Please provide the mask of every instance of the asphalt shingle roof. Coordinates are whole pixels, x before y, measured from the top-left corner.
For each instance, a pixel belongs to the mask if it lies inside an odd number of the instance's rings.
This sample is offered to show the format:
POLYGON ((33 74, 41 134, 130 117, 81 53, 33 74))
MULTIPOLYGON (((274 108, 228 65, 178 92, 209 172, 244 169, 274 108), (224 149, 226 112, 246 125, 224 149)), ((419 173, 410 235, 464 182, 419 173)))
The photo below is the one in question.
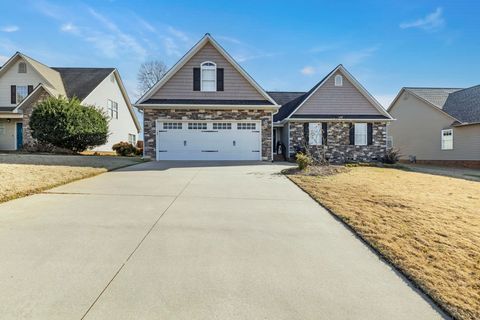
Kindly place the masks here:
POLYGON ((417 95, 441 109, 445 103, 450 93, 457 91, 462 89, 460 88, 433 88, 411 87, 404 88, 417 95))
POLYGON ((307 92, 295 92, 275 91, 268 91, 269 96, 278 104, 283 105, 293 100, 306 93, 307 92))
POLYGON ((88 96, 107 76, 115 70, 114 68, 60 68, 56 67, 52 68, 60 73, 65 89, 68 98, 71 98, 75 96, 79 99, 82 100, 88 96))
POLYGON ((455 118, 459 120, 464 123, 471 123, 480 122, 480 85, 468 88, 451 93, 448 97, 443 107, 443 110, 455 118))

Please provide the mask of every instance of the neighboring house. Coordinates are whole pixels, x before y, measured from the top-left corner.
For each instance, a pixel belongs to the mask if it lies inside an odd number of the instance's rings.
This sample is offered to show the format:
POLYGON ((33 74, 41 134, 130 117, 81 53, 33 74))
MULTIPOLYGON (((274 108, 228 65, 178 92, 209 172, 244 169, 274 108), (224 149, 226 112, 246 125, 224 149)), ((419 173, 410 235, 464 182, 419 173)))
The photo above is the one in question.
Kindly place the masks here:
POLYGON ((94 149, 96 151, 110 151, 113 144, 122 141, 136 142, 140 128, 140 124, 136 116, 118 72, 115 68, 57 68, 49 67, 17 51, 0 69, 0 150, 17 150, 34 143, 29 126, 30 116, 37 102, 47 96, 65 96, 69 98, 76 97, 85 105, 94 105, 104 110, 110 116, 109 127, 110 134, 107 143, 94 149))
POLYGON ((393 142, 393 146, 399 149, 404 160, 415 160, 420 163, 467 166, 472 167, 480 167, 480 85, 465 89, 453 88, 402 88, 388 109, 396 121, 390 125, 388 130, 393 142))
POLYGON ((155 86, 142 96, 135 105, 144 111, 144 155, 159 160, 273 160, 274 147, 280 142, 287 147, 289 158, 293 157, 296 150, 306 138, 312 151, 317 154, 324 137, 329 161, 342 162, 350 160, 360 160, 365 161, 378 160, 384 155, 386 148, 386 122, 393 120, 378 103, 341 65, 337 67, 309 92, 265 92, 210 35, 206 34, 185 56, 180 59, 155 86), (325 134, 318 136, 318 130, 326 129, 325 134), (304 134, 306 127, 310 133, 304 134))

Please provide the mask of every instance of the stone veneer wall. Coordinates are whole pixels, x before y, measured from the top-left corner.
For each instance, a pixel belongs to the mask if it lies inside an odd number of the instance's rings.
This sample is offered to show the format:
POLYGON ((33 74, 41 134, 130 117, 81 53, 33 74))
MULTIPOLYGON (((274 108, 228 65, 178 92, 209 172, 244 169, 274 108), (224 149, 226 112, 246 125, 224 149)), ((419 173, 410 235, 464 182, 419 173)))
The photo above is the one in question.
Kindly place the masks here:
POLYGON ((157 119, 198 120, 261 120, 262 150, 262 160, 272 160, 272 112, 265 110, 221 110, 199 109, 151 109, 145 108, 144 113, 144 155, 156 159, 156 133, 155 122, 157 119))
MULTIPOLYGON (((373 122, 373 141, 372 145, 362 146, 349 145, 349 122, 328 122, 327 137, 327 146, 309 146, 309 150, 314 156, 319 157, 322 153, 325 147, 325 157, 332 163, 344 163, 348 161, 356 161, 367 162, 379 160, 383 157, 386 151, 386 122, 373 122)), ((289 154, 291 159, 294 159, 295 150, 297 147, 302 148, 305 146, 304 127, 303 129, 304 122, 289 122, 290 135, 289 138, 289 154)))
POLYGON ((24 104, 21 109, 23 114, 23 148, 27 149, 32 146, 36 144, 36 140, 32 137, 31 130, 30 126, 29 125, 31 115, 36 104, 49 96, 47 92, 43 92, 39 97, 30 103, 28 104, 24 104))

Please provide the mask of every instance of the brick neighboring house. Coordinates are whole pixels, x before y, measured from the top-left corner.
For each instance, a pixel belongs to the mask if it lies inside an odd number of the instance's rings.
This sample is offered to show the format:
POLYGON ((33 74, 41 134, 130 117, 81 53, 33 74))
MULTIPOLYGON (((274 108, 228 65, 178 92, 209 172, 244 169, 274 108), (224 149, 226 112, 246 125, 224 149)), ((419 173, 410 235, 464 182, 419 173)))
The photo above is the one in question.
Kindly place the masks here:
POLYGON ((265 92, 210 35, 206 34, 157 84, 140 98, 136 106, 144 111, 144 155, 157 160, 273 160, 274 154, 283 151, 287 159, 292 159, 297 149, 305 145, 316 155, 322 154, 323 148, 329 161, 334 162, 379 160, 386 152, 386 124, 393 119, 369 93, 340 64, 308 92, 265 92))
POLYGON ((16 52, 0 69, 0 150, 18 150, 35 144, 29 125, 30 116, 37 103, 48 96, 65 96, 69 98, 76 97, 85 105, 93 105, 104 110, 110 116, 109 127, 109 136, 106 144, 96 147, 93 151, 110 151, 113 144, 122 141, 136 142, 141 127, 132 106, 117 69, 113 68, 60 68, 50 67, 37 61, 22 53, 16 52))

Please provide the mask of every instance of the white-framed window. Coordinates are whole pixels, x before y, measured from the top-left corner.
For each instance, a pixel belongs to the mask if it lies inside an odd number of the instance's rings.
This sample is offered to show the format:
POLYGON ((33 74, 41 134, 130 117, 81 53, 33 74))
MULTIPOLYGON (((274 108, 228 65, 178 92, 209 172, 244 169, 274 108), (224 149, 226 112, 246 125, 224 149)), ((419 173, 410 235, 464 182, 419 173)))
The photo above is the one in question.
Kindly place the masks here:
POLYGON ((240 122, 242 123, 237 123, 237 130, 255 130, 256 128, 256 123, 244 123, 240 122))
POLYGON ((16 86, 16 100, 17 104, 19 103, 27 97, 28 93, 28 86, 16 86))
POLYGON ((232 126, 232 124, 230 123, 213 123, 213 129, 216 130, 231 130, 232 126))
POLYGON ((309 145, 322 145, 322 123, 309 123, 309 145))
POLYGON ((114 101, 110 100, 107 100, 107 109, 108 113, 112 120, 113 119, 118 119, 118 103, 114 101))
POLYGON ((453 148, 453 129, 445 129, 441 131, 441 149, 444 150, 452 150, 453 148))
POLYGON ((162 125, 164 130, 175 130, 182 129, 182 123, 180 122, 164 122, 162 125))
POLYGON ((206 61, 201 64, 201 91, 205 91, 210 92, 216 91, 216 64, 210 61, 206 61))
POLYGON ((355 145, 367 145, 367 123, 356 123, 354 124, 355 136, 355 145))
POLYGON ((134 146, 136 145, 136 135, 134 134, 128 134, 128 142, 134 146))
POLYGON ((1 136, 5 135, 5 131, 6 131, 5 127, 5 123, 1 122, 0 123, 0 136, 1 136))
POLYGON ((343 79, 342 75, 336 75, 334 79, 335 85, 336 86, 343 86, 343 79))
POLYGON ((188 123, 188 129, 191 130, 206 130, 207 128, 207 123, 203 122, 195 122, 191 123, 188 123))
POLYGON ((20 62, 18 65, 18 73, 27 73, 27 67, 25 62, 20 62))

